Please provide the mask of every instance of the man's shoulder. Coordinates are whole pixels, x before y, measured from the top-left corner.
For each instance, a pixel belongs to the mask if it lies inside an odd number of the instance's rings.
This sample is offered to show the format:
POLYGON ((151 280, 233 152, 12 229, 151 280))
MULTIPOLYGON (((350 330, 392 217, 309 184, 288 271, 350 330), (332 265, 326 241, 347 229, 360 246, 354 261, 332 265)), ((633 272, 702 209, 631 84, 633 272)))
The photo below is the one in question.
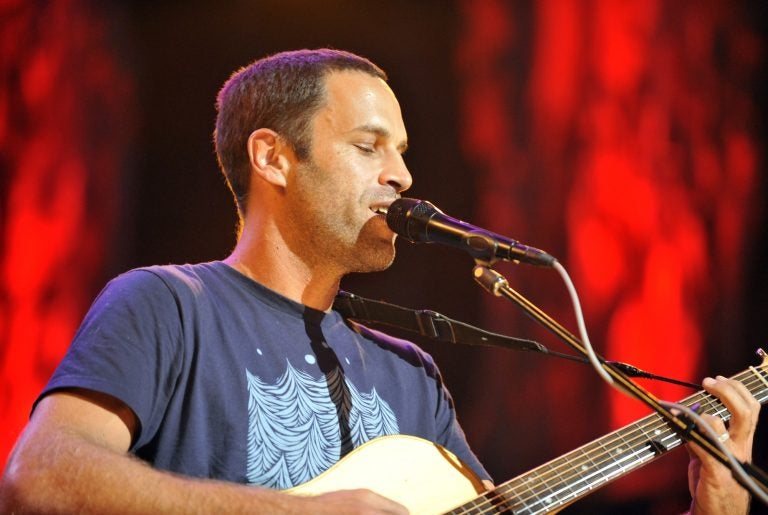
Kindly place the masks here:
POLYGON ((182 289, 199 290, 212 279, 221 276, 224 272, 221 268, 227 266, 220 262, 211 262, 209 263, 152 265, 140 267, 129 270, 117 276, 112 282, 117 284, 143 286, 148 287, 164 285, 172 290, 182 289))
POLYGON ((120 274, 109 281, 99 295, 99 300, 108 304, 114 301, 118 302, 160 304, 196 299, 204 295, 218 284, 222 283, 222 277, 226 272, 220 269, 227 266, 222 263, 219 267, 216 263, 181 264, 172 264, 145 266, 131 269, 120 274))
POLYGON ((434 368, 435 364, 432 356, 417 345, 411 341, 396 337, 355 322, 348 322, 354 331, 383 350, 394 354, 414 365, 429 368, 434 368))

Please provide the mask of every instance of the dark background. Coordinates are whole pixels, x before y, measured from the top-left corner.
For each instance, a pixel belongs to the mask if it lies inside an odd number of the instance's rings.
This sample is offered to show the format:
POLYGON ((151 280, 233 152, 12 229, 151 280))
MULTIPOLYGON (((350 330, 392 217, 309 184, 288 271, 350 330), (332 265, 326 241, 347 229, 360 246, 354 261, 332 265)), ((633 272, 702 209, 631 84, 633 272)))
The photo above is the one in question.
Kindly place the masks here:
MULTIPOLYGON (((235 0, 221 3, 194 1, 84 3, 106 23, 106 40, 120 66, 129 72, 133 96, 115 123, 131 134, 118 190, 119 213, 109 231, 104 259, 91 298, 109 277, 128 269, 149 264, 196 262, 223 259, 235 245, 236 210, 217 166, 211 138, 215 116, 214 101, 218 89, 234 70, 264 55, 291 48, 338 47, 366 56, 385 69, 403 110, 410 146, 406 160, 415 181, 407 196, 429 200, 454 217, 474 222, 486 200, 477 180, 482 168, 465 150, 468 129, 461 110, 464 81, 458 63, 467 10, 479 7, 480 2, 452 0, 378 1, 235 0)), ((540 410, 521 409, 508 416, 516 426, 488 428, 488 421, 476 407, 480 396, 536 398, 539 387, 528 374, 522 383, 520 369, 547 370, 550 358, 526 354, 509 357, 509 351, 471 347, 449 347, 414 337, 414 341, 434 355, 451 389, 469 441, 496 480, 502 482, 574 447, 532 445, 525 439, 526 427, 565 426, 595 438, 606 432, 605 417, 588 415, 607 409, 603 385, 594 379, 595 394, 574 399, 571 411, 558 412, 542 397, 540 410), (501 364, 514 360, 504 391, 483 391, 484 375, 507 375, 501 364), (517 449, 509 456, 496 452, 496 447, 517 449), (483 362, 500 364, 495 369, 482 369, 483 362)), ((384 273, 346 277, 341 287, 359 294, 416 308, 429 308, 469 323, 505 327, 506 321, 490 320, 485 308, 491 300, 471 279, 472 259, 460 253, 429 245, 416 246, 400 240, 396 263, 384 273)), ((751 355, 756 346, 765 345, 768 277, 763 266, 768 260, 765 202, 768 180, 762 159, 758 167, 756 216, 743 259, 745 289, 738 300, 743 319, 732 342, 711 349, 715 359, 704 357, 701 372, 731 374, 755 362, 751 355)), ((569 509, 568 513, 671 513, 684 511, 687 501, 684 450, 675 454, 680 479, 673 485, 659 484, 656 493, 632 489, 633 476, 623 479, 623 489, 601 491, 569 509)), ((749 84, 755 108, 753 134, 762 153, 766 139, 766 8, 764 2, 714 3, 735 10, 744 29, 756 33, 761 46, 760 63, 749 84)), ((533 4, 517 1, 514 8, 519 59, 507 63, 520 82, 525 82, 531 53, 533 4)), ((535 268, 504 267, 504 271, 526 284, 535 283, 534 302, 566 298, 560 281, 535 268)), ((544 242, 568 266, 566 234, 548 233, 530 243, 544 242)), ((544 338, 517 309, 500 310, 520 328, 519 335, 544 338)), ((763 421, 756 449, 756 464, 768 467, 768 423, 763 421)), ((539 221, 531 212, 524 235, 534 231, 539 221)), ((512 105, 524 105, 527 99, 510 90, 512 105)), ((543 342, 555 350, 565 350, 551 337, 543 342)), ((566 386, 571 369, 563 369, 566 386)), ((652 342, 661 351, 664 342, 652 342)), ((557 201, 544 195, 540 201, 557 201)))

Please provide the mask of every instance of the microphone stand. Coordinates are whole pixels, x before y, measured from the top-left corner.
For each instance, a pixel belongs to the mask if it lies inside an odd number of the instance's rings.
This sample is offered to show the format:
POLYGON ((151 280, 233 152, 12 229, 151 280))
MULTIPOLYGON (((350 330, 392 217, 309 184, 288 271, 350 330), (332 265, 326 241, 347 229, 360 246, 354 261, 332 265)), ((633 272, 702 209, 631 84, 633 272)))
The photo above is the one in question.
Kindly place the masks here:
MULTIPOLYGON (((531 318, 549 330, 576 351, 586 356, 587 351, 580 340, 521 294, 509 286, 507 279, 502 275, 489 267, 489 263, 477 258, 473 272, 474 280, 486 290, 496 296, 503 296, 517 305, 531 318)), ((691 420, 674 414, 666 408, 650 393, 635 383, 626 375, 612 364, 598 355, 598 360, 603 368, 622 389, 648 406, 664 418, 681 437, 696 443, 726 466, 730 466, 728 459, 711 440, 709 436, 702 432, 691 420)), ((758 468, 748 463, 740 462, 745 471, 753 478, 761 483, 764 488, 768 489, 768 475, 758 468)), ((737 474, 732 475, 741 483, 737 474)))

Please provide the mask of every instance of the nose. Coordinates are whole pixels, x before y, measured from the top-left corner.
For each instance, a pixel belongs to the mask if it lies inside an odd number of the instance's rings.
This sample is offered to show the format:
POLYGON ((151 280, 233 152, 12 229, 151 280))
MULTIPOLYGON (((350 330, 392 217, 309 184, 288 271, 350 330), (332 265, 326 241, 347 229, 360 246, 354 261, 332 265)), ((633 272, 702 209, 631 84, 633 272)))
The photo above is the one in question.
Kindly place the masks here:
POLYGON ((397 193, 405 191, 411 187, 413 180, 411 175, 405 163, 402 155, 398 153, 391 161, 387 163, 380 175, 379 182, 393 187, 397 193))

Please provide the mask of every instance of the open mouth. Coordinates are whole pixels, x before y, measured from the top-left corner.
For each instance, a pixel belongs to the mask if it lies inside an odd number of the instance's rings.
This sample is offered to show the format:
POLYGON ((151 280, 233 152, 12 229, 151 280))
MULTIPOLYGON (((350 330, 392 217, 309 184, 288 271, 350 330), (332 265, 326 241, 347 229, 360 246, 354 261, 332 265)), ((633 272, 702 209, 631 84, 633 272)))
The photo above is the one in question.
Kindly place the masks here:
POLYGON ((388 211, 388 207, 386 206, 378 206, 376 207, 372 207, 371 210, 375 213, 379 215, 386 216, 388 211))

